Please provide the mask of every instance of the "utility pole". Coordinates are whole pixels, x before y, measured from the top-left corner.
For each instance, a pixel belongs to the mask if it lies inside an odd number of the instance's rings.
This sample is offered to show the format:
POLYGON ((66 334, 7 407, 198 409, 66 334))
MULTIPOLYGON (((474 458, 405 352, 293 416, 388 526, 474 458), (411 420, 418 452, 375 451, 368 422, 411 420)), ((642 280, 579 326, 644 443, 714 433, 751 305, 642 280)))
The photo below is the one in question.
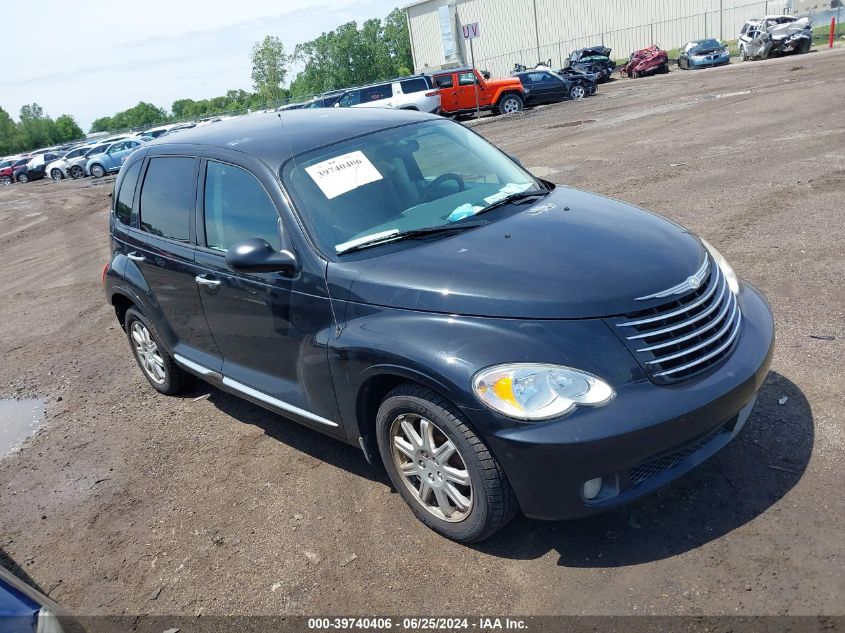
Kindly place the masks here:
POLYGON ((537 0, 533 0, 534 17, 535 27, 535 32, 537 55, 537 62, 540 62, 540 49, 539 34, 538 21, 537 4, 537 0))
POLYGON ((724 38, 723 33, 723 0, 720 0, 720 11, 719 9, 720 19, 719 32, 720 36, 719 37, 720 41, 723 41, 724 38))

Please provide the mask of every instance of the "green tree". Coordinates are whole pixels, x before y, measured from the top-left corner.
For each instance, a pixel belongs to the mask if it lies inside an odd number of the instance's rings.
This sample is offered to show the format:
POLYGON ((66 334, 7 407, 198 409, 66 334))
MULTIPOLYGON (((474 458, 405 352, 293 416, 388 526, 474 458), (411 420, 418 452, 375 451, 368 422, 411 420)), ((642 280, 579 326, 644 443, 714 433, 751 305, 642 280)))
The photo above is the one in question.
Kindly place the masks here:
POLYGON ((273 101, 284 98, 285 92, 282 87, 286 77, 289 60, 283 44, 279 38, 267 35, 263 41, 254 45, 251 55, 252 69, 251 75, 255 89, 265 100, 266 105, 271 105, 273 101))
POLYGON ((383 21, 376 19, 367 20, 359 28, 356 22, 349 22, 310 41, 297 45, 294 51, 294 60, 303 67, 291 85, 291 93, 298 99, 332 89, 343 88, 410 74, 413 66, 407 23, 403 13, 395 8, 383 21))
POLYGON ((56 140, 57 135, 54 122, 48 117, 44 115, 43 108, 36 103, 22 105, 19 116, 20 121, 17 127, 24 148, 33 149, 53 144, 56 140))
POLYGON ((75 120, 73 116, 65 114, 59 116, 55 121, 56 135, 57 137, 56 142, 62 143, 78 139, 85 135, 75 120))
POLYGON ((0 156, 4 156, 19 151, 21 144, 16 124, 8 113, 0 106, 0 156))
POLYGON ((111 117, 106 116, 94 120, 90 128, 90 133, 95 133, 108 131, 113 128, 112 123, 111 117))

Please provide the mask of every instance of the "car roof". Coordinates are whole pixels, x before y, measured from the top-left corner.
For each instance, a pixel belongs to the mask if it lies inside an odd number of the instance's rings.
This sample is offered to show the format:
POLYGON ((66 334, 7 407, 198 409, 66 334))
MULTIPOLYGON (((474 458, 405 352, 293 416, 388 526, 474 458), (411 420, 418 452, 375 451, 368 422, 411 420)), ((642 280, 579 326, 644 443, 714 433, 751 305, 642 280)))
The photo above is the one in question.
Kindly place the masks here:
POLYGON ((163 136, 144 145, 154 151, 156 147, 195 145, 213 146, 240 151, 256 157, 274 169, 278 167, 293 155, 366 134, 407 124, 429 120, 443 120, 439 117, 414 111, 382 108, 317 108, 253 114, 190 129, 173 136, 163 136))

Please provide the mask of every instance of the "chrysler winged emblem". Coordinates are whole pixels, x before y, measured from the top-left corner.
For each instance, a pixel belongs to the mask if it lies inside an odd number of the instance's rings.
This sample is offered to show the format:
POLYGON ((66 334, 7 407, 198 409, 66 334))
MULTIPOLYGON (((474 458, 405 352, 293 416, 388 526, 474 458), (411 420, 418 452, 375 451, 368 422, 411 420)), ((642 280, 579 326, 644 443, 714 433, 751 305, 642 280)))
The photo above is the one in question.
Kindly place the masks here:
POLYGON ((641 301, 658 298, 663 298, 687 292, 699 288, 706 277, 709 267, 709 258, 706 254, 704 260, 699 269, 692 275, 679 284, 672 287, 653 294, 636 298, 635 301, 641 301))

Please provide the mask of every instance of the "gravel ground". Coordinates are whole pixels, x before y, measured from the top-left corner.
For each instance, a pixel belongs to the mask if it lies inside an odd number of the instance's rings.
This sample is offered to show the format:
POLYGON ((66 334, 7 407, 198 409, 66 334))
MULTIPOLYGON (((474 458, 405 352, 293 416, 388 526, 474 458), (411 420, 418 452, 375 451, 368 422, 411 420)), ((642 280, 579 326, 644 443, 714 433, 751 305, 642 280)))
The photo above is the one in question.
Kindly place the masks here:
POLYGON ((766 292, 776 316, 778 341, 772 370, 744 433, 713 460, 663 491, 622 510, 575 522, 548 524, 520 519, 482 546, 466 547, 442 539, 414 519, 379 468, 367 466, 360 452, 202 384, 183 398, 159 397, 143 379, 100 289, 100 271, 108 256, 106 213, 110 179, 16 185, 0 189, 0 397, 38 396, 47 400, 45 425, 21 449, 0 461, 0 561, 78 614, 502 614, 844 614, 845 598, 842 474, 845 319, 843 194, 845 190, 845 49, 796 57, 603 85, 594 98, 546 107, 514 117, 484 119, 476 129, 544 178, 640 204, 683 224, 718 246, 742 276, 766 292))

